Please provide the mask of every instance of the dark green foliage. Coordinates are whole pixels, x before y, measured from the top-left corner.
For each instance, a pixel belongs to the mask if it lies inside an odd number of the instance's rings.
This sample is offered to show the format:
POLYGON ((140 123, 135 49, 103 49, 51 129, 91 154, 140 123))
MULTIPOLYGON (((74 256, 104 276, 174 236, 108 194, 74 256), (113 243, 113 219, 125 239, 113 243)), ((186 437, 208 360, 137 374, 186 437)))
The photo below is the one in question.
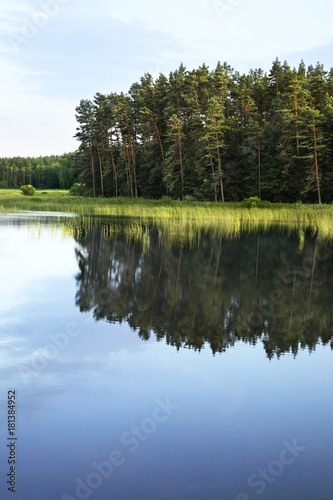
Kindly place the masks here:
POLYGON ((61 156, 54 156, 34 158, 12 157, 14 158, 0 158, 0 188, 18 188, 22 185, 31 184, 37 189, 69 189, 73 184, 76 179, 76 166, 75 159, 76 155, 74 153, 61 156))
MULTIPOLYGON (((77 108, 78 127, 76 136, 81 143, 76 158, 76 171, 80 181, 91 188, 94 196, 161 198, 165 196, 180 200, 188 199, 218 201, 235 201, 256 197, 274 202, 295 202, 301 199, 307 203, 331 203, 333 195, 333 70, 326 72, 320 64, 307 69, 302 61, 297 70, 275 59, 268 76, 261 69, 251 70, 248 75, 241 75, 225 63, 219 63, 213 71, 204 65, 196 70, 189 71, 182 65, 167 77, 161 74, 156 80, 148 73, 131 86, 128 95, 111 93, 107 95, 96 94, 94 101, 82 100, 77 108)), ((43 180, 44 173, 41 169, 39 174, 43 180)))
POLYGON ((25 186, 21 186, 22 193, 26 196, 34 196, 35 194, 35 188, 31 185, 23 185, 25 186))
POLYGON ((70 195, 75 196, 82 196, 86 195, 87 191, 87 188, 85 184, 78 183, 74 183, 69 192, 70 195))

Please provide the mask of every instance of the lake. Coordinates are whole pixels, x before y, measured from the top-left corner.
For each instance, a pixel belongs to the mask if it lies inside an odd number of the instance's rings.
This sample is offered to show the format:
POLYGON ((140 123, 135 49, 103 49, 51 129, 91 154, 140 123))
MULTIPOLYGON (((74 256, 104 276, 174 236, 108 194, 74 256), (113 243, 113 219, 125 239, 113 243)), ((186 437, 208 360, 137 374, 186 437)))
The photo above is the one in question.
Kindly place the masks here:
POLYGON ((223 500, 332 499, 333 435, 332 431, 333 263, 332 244, 312 232, 278 226, 231 235, 202 231, 190 239, 174 237, 171 230, 162 233, 155 227, 143 227, 130 220, 33 213, 0 216, 0 360, 1 384, 0 499, 33 500, 223 500), (7 463, 11 453, 15 460, 15 470, 7 463), (11 479, 17 493, 8 491, 11 479), (8 392, 12 402, 8 411, 8 392))

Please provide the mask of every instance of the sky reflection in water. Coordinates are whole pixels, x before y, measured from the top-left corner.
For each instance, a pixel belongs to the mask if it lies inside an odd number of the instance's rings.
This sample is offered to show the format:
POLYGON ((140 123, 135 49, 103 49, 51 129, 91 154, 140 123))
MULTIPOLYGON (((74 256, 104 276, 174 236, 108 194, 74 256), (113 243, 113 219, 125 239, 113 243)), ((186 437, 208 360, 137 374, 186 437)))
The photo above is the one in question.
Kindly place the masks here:
POLYGON ((81 242, 63 234, 61 228, 10 223, 0 224, 0 265, 2 277, 0 304, 1 447, 1 499, 13 498, 7 490, 6 403, 8 389, 17 389, 18 443, 17 500, 90 498, 94 500, 156 500, 273 499, 331 499, 332 431, 332 369, 330 341, 332 334, 332 258, 317 264, 309 303, 311 275, 296 287, 287 283, 281 284, 281 275, 302 265, 303 260, 314 256, 316 240, 307 241, 301 254, 297 253, 298 242, 275 232, 260 236, 258 269, 258 236, 251 235, 232 241, 204 238, 197 249, 159 248, 153 237, 149 252, 123 238, 108 241, 101 238, 100 226, 96 224, 81 242), (288 297, 258 328, 249 320, 256 304, 265 301, 278 286, 288 297), (108 460, 115 449, 121 457, 108 478, 102 478, 97 488, 96 466, 108 460), (277 357, 279 353, 294 349, 299 340, 305 348, 277 357), (280 454, 296 441, 296 451, 280 454), (282 464, 280 456, 286 456, 290 463, 282 464), (77 491, 77 477, 84 483, 77 491), (266 340, 259 333, 266 328, 266 340))

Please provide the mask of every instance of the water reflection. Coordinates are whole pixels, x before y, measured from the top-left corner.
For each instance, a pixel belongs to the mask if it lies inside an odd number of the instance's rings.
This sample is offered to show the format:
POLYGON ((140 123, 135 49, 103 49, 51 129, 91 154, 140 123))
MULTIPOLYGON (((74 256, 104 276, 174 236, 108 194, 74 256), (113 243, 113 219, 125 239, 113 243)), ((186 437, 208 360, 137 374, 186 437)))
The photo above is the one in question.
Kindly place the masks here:
POLYGON ((83 311, 92 311, 97 321, 104 320, 113 323, 126 321, 145 340, 155 335, 157 340, 165 339, 168 344, 181 348, 202 349, 205 343, 209 344, 213 353, 222 352, 240 340, 253 345, 261 341, 269 358, 288 352, 297 355, 300 348, 314 350, 318 343, 330 344, 333 332, 333 317, 331 303, 333 267, 332 248, 318 238, 302 233, 302 239, 297 231, 286 236, 281 229, 271 229, 263 234, 250 234, 229 240, 222 236, 201 235, 196 247, 170 246, 162 244, 157 231, 145 228, 142 238, 126 231, 110 237, 109 224, 95 221, 82 231, 76 231, 76 256, 78 264, 76 304, 83 311))
MULTIPOLYGON (((330 349, 319 345, 310 357, 301 347, 313 349, 320 340, 328 344, 332 329, 331 315, 332 259, 330 248, 309 234, 276 230, 233 237, 224 232, 176 241, 170 234, 133 222, 85 220, 77 218, 54 220, 5 221, 0 218, 0 264, 3 285, 0 289, 0 376, 4 385, 0 403, 0 420, 7 421, 7 388, 17 388, 19 451, 17 500, 84 498, 83 490, 77 495, 77 478, 85 482, 95 469, 92 464, 106 462, 112 450, 120 450, 126 461, 90 493, 91 500, 152 500, 161 499, 186 500, 256 498, 258 489, 253 487, 260 471, 276 462, 288 441, 307 449, 278 476, 270 475, 265 498, 292 500, 296 499, 332 498, 331 473, 333 442, 329 432, 332 411, 331 394, 332 366, 330 349), (150 422, 158 400, 169 401, 179 408, 152 433, 145 432, 139 448, 132 454, 127 440, 135 430, 150 422), (298 357, 287 356, 267 362, 263 346, 270 357, 292 349, 298 357), (223 355, 213 357, 210 348, 201 349, 207 341, 215 352, 227 350, 223 355)), ((0 496, 4 500, 12 497, 3 481, 0 496)), ((7 464, 7 448, 0 448, 0 463, 7 464)))

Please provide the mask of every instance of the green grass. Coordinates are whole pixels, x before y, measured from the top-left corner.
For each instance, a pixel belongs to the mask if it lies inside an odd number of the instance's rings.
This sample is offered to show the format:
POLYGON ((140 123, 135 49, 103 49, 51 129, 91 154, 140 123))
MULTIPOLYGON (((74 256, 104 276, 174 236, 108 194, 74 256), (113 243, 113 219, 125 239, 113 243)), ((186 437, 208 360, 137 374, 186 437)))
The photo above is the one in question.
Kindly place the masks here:
POLYGON ((139 227, 155 226, 159 231, 161 239, 168 244, 176 243, 190 245, 198 239, 202 233, 209 231, 217 235, 228 237, 236 237, 241 234, 259 230, 265 231, 277 225, 289 231, 298 231, 300 235, 300 243, 305 231, 309 231, 313 234, 317 233, 323 240, 333 240, 333 205, 272 204, 267 208, 244 208, 241 203, 186 202, 164 200, 152 200, 119 198, 113 199, 74 197, 70 196, 67 191, 53 190, 43 191, 38 189, 34 197, 23 196, 19 190, 0 190, 0 212, 17 212, 26 210, 41 211, 70 212, 90 216, 90 215, 137 218, 135 225, 127 229, 128 237, 141 238, 147 231, 139 227))

